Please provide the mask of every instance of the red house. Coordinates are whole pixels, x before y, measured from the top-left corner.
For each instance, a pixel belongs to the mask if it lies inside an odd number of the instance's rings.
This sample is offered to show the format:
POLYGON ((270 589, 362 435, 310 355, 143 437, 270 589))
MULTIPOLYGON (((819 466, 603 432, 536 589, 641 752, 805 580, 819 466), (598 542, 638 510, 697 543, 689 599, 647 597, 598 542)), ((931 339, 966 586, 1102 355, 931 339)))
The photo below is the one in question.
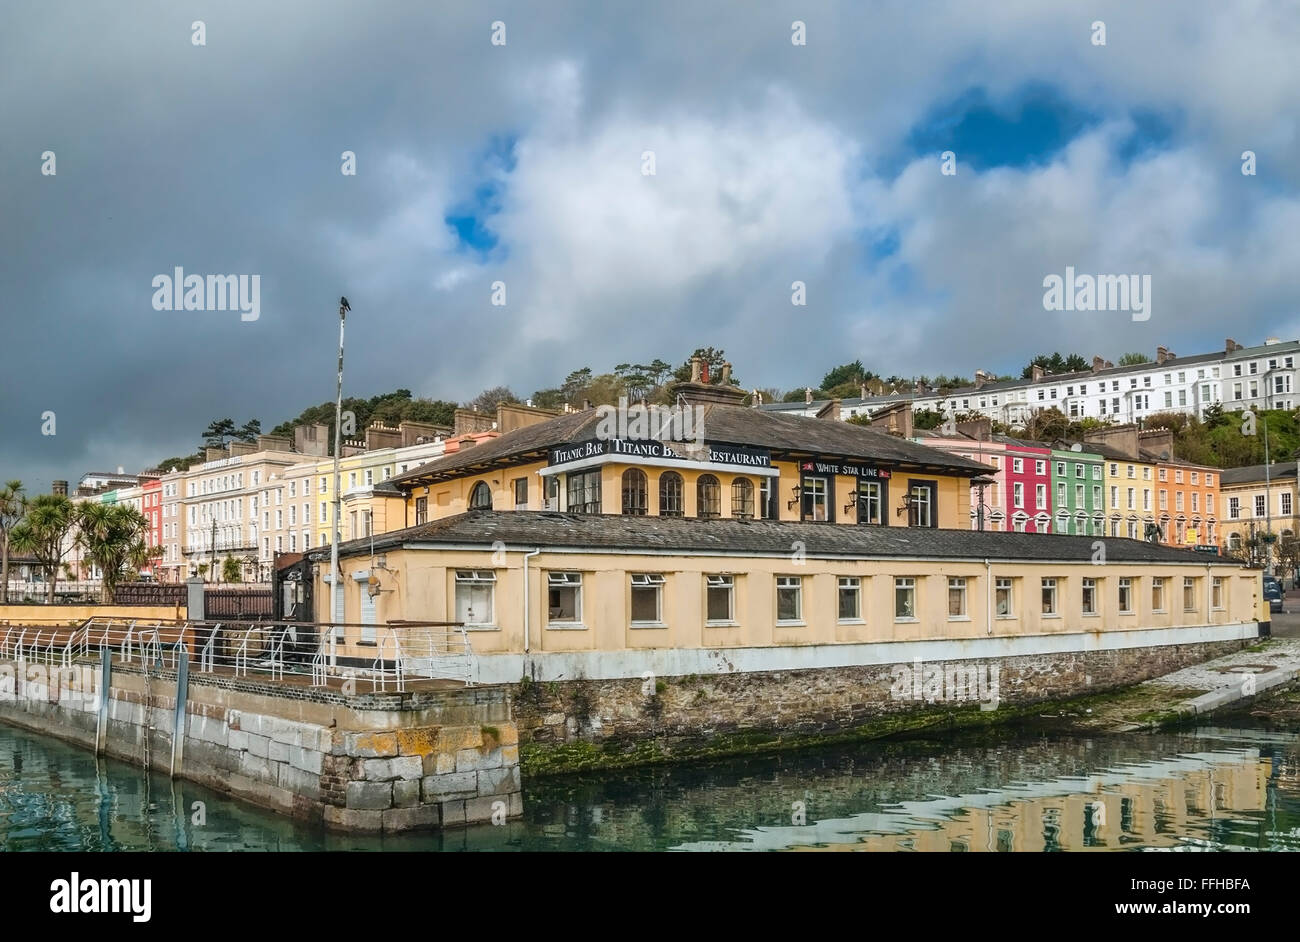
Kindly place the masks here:
POLYGON ((1053 519, 1051 477, 1051 449, 1032 442, 1026 442, 1005 436, 993 436, 993 440, 1001 442, 1006 446, 1005 463, 1006 509, 1007 529, 1025 532, 1050 532, 1053 519))

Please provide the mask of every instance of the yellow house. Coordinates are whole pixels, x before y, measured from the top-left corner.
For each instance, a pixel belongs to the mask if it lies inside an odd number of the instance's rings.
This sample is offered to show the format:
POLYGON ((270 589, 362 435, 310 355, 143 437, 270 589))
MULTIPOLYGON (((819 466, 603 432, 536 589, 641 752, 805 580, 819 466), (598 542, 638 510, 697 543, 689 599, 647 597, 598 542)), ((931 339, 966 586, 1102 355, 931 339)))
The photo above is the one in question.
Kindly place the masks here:
POLYGON ((1222 543, 1231 553, 1253 550, 1255 558, 1263 560, 1265 545, 1258 539, 1271 532, 1275 537, 1270 554, 1275 561, 1282 546, 1293 541, 1300 532, 1300 493, 1297 488, 1297 461, 1275 463, 1267 467, 1260 465, 1222 470, 1221 475, 1220 512, 1222 543))
POLYGON ((1102 443, 1090 442, 1085 446, 1090 450, 1103 456, 1104 490, 1103 496, 1106 518, 1106 532, 1109 536, 1145 540, 1146 525, 1158 525, 1156 463, 1131 456, 1122 451, 1102 443))

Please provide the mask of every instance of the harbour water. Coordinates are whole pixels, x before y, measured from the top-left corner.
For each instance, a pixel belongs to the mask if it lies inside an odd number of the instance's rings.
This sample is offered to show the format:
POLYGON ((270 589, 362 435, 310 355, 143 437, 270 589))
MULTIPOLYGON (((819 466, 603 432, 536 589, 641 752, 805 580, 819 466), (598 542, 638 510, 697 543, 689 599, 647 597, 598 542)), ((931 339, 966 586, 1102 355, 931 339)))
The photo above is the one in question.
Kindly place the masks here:
POLYGON ((381 837, 342 836, 220 796, 211 790, 132 767, 32 733, 0 725, 0 851, 49 850, 287 851, 330 850, 472 851, 733 850, 749 851, 818 850, 989 851, 1300 850, 1300 735, 1247 727, 1086 738, 1032 736, 948 742, 875 743, 767 757, 524 782, 524 819, 442 833, 381 837))

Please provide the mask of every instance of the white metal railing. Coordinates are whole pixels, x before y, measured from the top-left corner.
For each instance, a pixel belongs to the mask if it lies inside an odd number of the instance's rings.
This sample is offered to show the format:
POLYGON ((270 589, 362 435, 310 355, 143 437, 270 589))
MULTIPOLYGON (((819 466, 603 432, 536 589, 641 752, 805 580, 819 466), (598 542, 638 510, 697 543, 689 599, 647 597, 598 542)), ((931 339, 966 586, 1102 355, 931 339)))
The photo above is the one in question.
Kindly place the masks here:
POLYGON ((70 666, 79 658, 98 658, 105 649, 124 664, 161 665, 175 669, 182 657, 189 659, 198 673, 256 676, 278 682, 292 682, 315 687, 341 687, 349 692, 408 690, 412 681, 449 680, 469 686, 474 683, 474 655, 467 631, 460 624, 400 623, 385 625, 354 625, 282 622, 199 622, 128 620, 97 617, 73 626, 40 626, 0 624, 0 660, 70 666), (330 638, 335 629, 362 629, 354 637, 369 634, 375 640, 367 645, 345 640, 332 647, 330 638))

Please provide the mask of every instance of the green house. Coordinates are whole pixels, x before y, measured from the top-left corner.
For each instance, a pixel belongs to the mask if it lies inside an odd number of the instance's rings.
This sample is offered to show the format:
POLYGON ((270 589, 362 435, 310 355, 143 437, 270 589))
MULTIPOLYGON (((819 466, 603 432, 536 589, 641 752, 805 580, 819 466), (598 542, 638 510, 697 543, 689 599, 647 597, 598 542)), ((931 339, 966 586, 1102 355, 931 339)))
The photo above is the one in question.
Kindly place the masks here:
POLYGON ((1087 447, 1059 442, 1053 446, 1051 454, 1051 501, 1054 525, 1053 532, 1060 534, 1104 536, 1104 501, 1103 456, 1082 449, 1087 447))

